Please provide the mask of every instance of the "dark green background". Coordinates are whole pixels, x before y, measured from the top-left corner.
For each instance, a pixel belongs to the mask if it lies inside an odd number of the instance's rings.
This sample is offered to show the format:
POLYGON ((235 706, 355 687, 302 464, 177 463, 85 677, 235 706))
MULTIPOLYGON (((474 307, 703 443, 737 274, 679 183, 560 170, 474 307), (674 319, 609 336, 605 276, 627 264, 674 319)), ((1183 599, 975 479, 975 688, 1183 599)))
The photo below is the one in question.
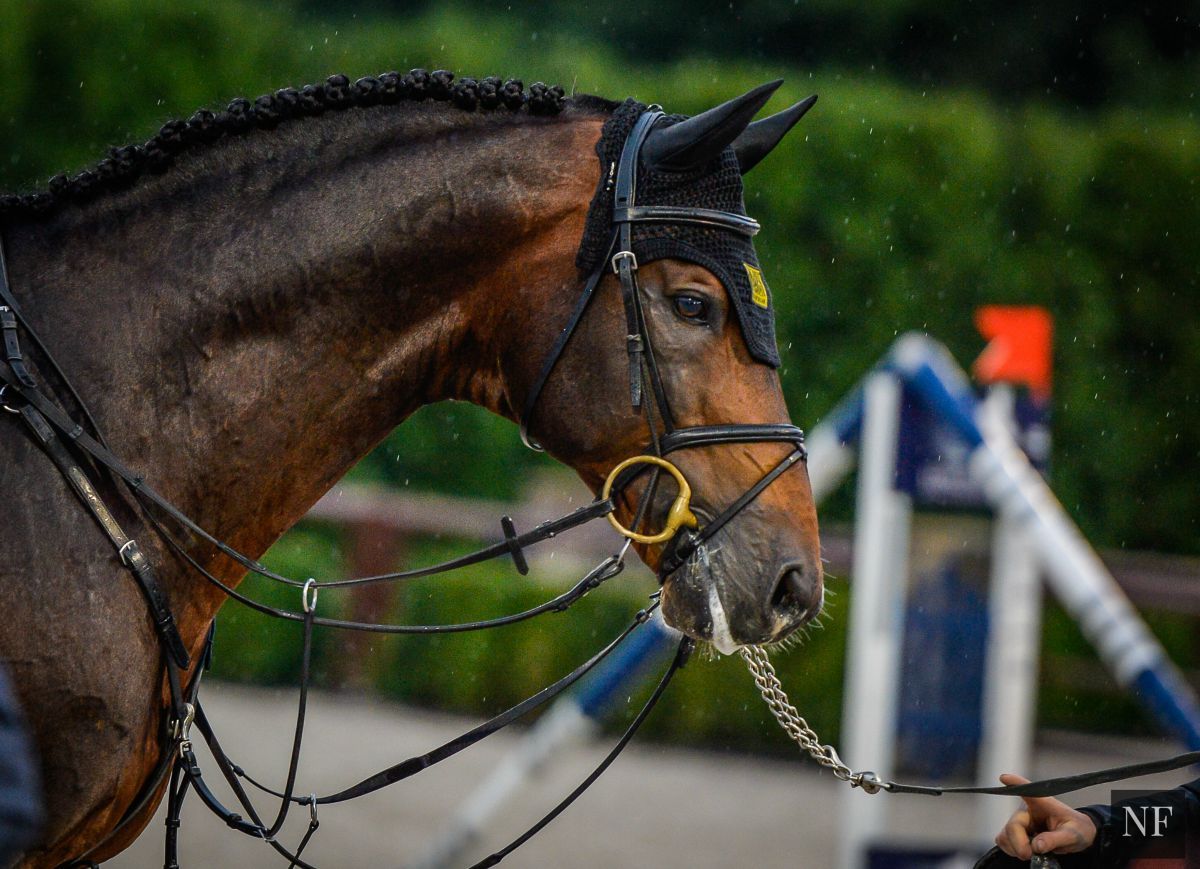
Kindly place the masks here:
MULTIPOLYGON (((1067 509, 1096 544, 1200 554, 1200 306, 1196 301, 1200 244, 1197 3, 1078 3, 819 0, 815 2, 665 2, 620 6, 588 3, 339 3, 253 3, 248 0, 187 0, 155 5, 126 0, 0 0, 0 188, 24 188, 99 158, 105 146, 147 137, 167 118, 340 71, 355 76, 415 66, 556 82, 569 89, 660 102, 670 110, 697 111, 772 77, 787 79, 773 110, 817 91, 822 99, 793 135, 747 179, 748 208, 766 226, 757 244, 778 305, 783 381, 795 421, 811 426, 906 329, 926 330, 967 363, 982 349, 971 318, 980 303, 1045 304, 1055 316, 1054 485, 1067 509)), ((360 475, 465 495, 516 498, 524 472, 541 460, 521 448, 510 425, 462 406, 442 406, 419 413, 357 471, 360 475)), ((742 706, 749 722, 731 742, 747 745, 764 722, 743 677, 724 663, 692 679, 732 679, 742 688, 696 681, 695 700, 664 711, 664 729, 721 740, 742 706)), ((441 688, 411 677, 425 654, 406 641, 386 645, 397 666, 379 665, 378 682, 389 693, 457 706, 494 705, 538 682, 496 673, 470 677, 494 687, 490 699, 444 679, 441 688)), ((803 698, 820 706, 813 723, 835 726, 845 593, 831 613, 835 627, 789 657, 790 675, 803 698)), ((293 652, 265 628, 232 615, 225 672, 277 680, 289 675, 293 652)), ((546 644, 542 658, 562 663, 579 657, 579 622, 558 626, 569 639, 554 646, 547 629, 499 639, 448 641, 446 654, 467 661, 517 654, 522 642, 546 644)), ((276 556, 289 565, 331 557, 329 536, 292 537, 276 556)), ((1057 724, 1131 720, 1078 707, 1058 686, 1042 708, 1064 707, 1057 724)), ((440 591, 438 613, 408 604, 405 617, 454 618, 457 596, 440 591)), ((1051 620, 1050 654, 1072 647, 1068 626, 1051 620)), ((1170 627, 1178 656, 1194 655, 1188 628, 1170 627)), ((826 518, 849 518, 846 498, 825 510, 826 518)), ((635 603, 618 595, 602 599, 622 614, 635 603)), ((516 598, 492 601, 500 612, 516 598)))

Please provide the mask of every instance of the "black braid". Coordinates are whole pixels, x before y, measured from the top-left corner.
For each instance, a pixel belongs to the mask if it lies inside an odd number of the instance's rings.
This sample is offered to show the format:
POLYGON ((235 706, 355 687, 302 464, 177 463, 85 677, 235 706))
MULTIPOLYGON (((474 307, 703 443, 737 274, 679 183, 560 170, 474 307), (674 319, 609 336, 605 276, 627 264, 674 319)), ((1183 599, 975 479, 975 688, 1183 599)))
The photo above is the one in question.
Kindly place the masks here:
POLYGON ((21 194, 0 194, 0 218, 15 216, 42 216, 67 203, 83 203, 109 191, 128 188, 142 175, 163 173, 180 152, 255 129, 273 129, 283 121, 318 116, 327 111, 411 101, 433 100, 450 103, 466 111, 506 109, 516 112, 527 106, 529 114, 544 116, 560 114, 567 100, 563 88, 536 82, 526 92, 522 80, 492 77, 456 79, 448 70, 414 69, 407 73, 389 72, 352 81, 344 75, 332 75, 323 84, 284 88, 253 100, 236 98, 222 111, 199 110, 186 120, 170 120, 145 143, 114 148, 95 166, 71 177, 61 174, 50 179, 47 190, 21 194))

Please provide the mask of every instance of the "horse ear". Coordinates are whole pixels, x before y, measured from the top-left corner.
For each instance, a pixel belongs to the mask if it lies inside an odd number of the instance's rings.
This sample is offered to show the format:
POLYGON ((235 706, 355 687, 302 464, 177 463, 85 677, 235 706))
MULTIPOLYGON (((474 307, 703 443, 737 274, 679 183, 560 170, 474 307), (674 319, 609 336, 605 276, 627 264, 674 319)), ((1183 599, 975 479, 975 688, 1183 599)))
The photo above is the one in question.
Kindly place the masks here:
POLYGON ((703 165, 717 156, 743 132, 753 117, 781 84, 782 79, 765 84, 716 107, 678 123, 652 131, 642 147, 642 159, 645 167, 681 171, 703 165))
POLYGON ((733 143, 743 175, 760 162, 778 143, 783 137, 818 100, 815 94, 781 112, 764 119, 751 123, 737 138, 733 143))

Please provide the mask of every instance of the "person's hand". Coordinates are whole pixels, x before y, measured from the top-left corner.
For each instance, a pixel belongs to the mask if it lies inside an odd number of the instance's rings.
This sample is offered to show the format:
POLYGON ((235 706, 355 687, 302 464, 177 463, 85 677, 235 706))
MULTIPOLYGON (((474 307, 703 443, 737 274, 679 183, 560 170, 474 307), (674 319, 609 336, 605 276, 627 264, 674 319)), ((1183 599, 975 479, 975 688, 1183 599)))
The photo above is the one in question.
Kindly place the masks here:
MULTIPOLYGON (((1013 814, 1002 831, 995 838, 996 845, 1008 855, 1023 860, 1029 860, 1036 854, 1058 853, 1063 854, 1080 852, 1090 846, 1096 837, 1097 829, 1091 817, 1070 807, 1055 798, 1022 797, 1025 806, 1013 814)), ((1029 780, 1014 774, 1001 774, 1000 781, 1006 785, 1026 784, 1029 780)))

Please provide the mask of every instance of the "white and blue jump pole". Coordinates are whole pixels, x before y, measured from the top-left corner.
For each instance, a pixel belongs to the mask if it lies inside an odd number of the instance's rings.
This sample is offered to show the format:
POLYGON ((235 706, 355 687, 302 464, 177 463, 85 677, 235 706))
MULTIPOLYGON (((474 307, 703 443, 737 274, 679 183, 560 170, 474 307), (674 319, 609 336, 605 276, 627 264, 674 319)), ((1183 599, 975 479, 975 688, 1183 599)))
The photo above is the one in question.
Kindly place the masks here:
POLYGON ((971 469, 993 506, 1024 526, 1052 589, 1123 688, 1133 689, 1164 728, 1192 750, 1200 749, 1200 704, 1189 685, 1145 625, 1118 584, 1011 436, 1003 426, 981 426, 980 404, 963 372, 943 346, 921 335, 907 335, 897 342, 887 360, 887 366, 896 372, 924 402, 952 425, 973 451, 970 459, 971 469))
MULTIPOLYGON (((1076 528, 1003 422, 1010 414, 989 412, 944 346, 921 334, 901 337, 873 372, 808 434, 809 472, 814 499, 819 503, 843 481, 862 452, 855 543, 854 580, 842 755, 856 768, 870 768, 887 779, 892 773, 911 505, 894 484, 901 391, 906 388, 954 428, 971 450, 970 468, 997 514, 981 774, 1028 769, 1040 616, 1039 570, 1122 687, 1134 690, 1164 728, 1191 749, 1200 749, 1200 703, 1089 544, 1076 528)), ((639 680, 653 661, 669 652, 678 636, 656 618, 633 637, 576 692, 557 701, 514 750, 458 811, 432 849, 414 865, 428 869, 451 865, 477 838, 504 798, 533 776, 550 755, 595 733, 616 698, 639 680)), ((886 800, 847 790, 840 866, 857 869, 865 845, 886 830, 886 800)), ((1008 813, 1002 801, 992 800, 982 814, 981 832, 1000 828, 988 811, 1008 813)))
MULTIPOLYGON (((951 427, 969 450, 968 468, 997 515, 984 705, 984 736, 978 772, 992 784, 998 771, 1029 771, 1040 612, 1039 574, 1044 574, 1050 586, 1122 687, 1133 690, 1164 729, 1191 749, 1200 748, 1200 705, 1191 689, 1016 442, 1008 423, 1012 415, 978 399, 967 377, 942 344, 915 333, 900 338, 883 361, 836 410, 837 430, 860 440, 863 466, 860 471, 858 522, 889 513, 865 499, 904 504, 894 487, 895 449, 880 451, 870 432, 896 429, 897 407, 872 395, 903 389, 951 427)), ((856 553, 844 719, 843 755, 854 768, 869 768, 891 778, 899 678, 896 661, 869 652, 870 648, 899 648, 904 628, 900 615, 906 579, 899 546, 878 530, 871 539, 872 545, 888 545, 894 558, 881 568, 878 559, 856 553), (863 716, 883 719, 871 726, 859 721, 863 716), (859 570, 882 574, 864 577, 859 570)), ((841 869, 860 869, 867 848, 887 834, 886 805, 860 793, 844 794, 842 847, 838 862, 841 869)), ((980 805, 980 841, 990 839, 1012 807, 995 800, 980 805)), ((843 464, 852 461, 852 439, 841 443, 843 464)), ((867 531, 860 529, 855 547, 866 542, 867 531)))

